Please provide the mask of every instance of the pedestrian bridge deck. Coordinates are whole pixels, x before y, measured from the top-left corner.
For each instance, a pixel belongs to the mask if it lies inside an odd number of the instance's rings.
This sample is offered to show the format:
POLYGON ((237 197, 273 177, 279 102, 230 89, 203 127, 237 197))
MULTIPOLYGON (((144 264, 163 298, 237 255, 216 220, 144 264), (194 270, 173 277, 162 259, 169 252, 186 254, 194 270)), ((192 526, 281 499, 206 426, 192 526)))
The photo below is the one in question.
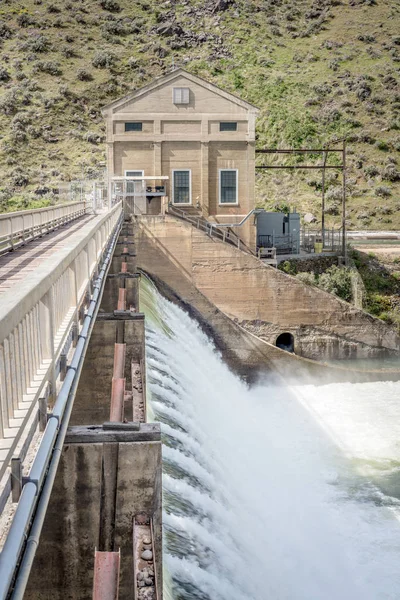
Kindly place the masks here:
POLYGON ((97 267, 121 212, 121 207, 117 206, 100 214, 84 214, 65 224, 61 225, 54 231, 0 255, 0 512, 9 494, 11 458, 25 458, 30 439, 37 428, 39 409, 39 399, 45 397, 51 406, 63 378, 63 357, 75 343, 81 327, 85 304, 90 300, 92 280, 96 273, 97 267))
POLYGON ((94 215, 85 215, 72 222, 62 226, 56 230, 32 241, 12 252, 8 252, 0 256, 0 294, 5 294, 17 283, 23 282, 51 257, 54 257, 61 250, 70 244, 70 237, 81 230, 84 226, 96 218, 94 215))

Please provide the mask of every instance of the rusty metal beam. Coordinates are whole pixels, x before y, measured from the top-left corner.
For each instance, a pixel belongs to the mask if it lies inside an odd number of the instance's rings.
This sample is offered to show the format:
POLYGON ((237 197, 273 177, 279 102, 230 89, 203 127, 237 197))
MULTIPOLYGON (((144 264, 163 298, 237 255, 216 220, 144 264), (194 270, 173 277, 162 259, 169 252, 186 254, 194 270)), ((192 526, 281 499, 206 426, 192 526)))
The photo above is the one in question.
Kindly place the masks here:
POLYGON ((126 298, 127 292, 126 288, 119 288, 118 302, 117 309, 118 310, 126 310, 126 298))
POLYGON ((125 363, 126 347, 126 343, 116 343, 114 347, 114 357, 113 378, 123 378, 124 376, 125 363))
POLYGON ((122 422, 123 420, 124 399, 125 393, 125 378, 113 378, 112 381, 111 402, 110 411, 110 422, 122 422))
POLYGON ((326 166, 320 165, 292 165, 294 166, 286 165, 282 165, 260 166, 256 166, 255 169, 332 169, 343 170, 344 165, 327 165, 326 166))
POLYGON ((93 600, 118 600, 119 590, 120 558, 120 552, 102 552, 95 550, 94 580, 93 585, 93 600))

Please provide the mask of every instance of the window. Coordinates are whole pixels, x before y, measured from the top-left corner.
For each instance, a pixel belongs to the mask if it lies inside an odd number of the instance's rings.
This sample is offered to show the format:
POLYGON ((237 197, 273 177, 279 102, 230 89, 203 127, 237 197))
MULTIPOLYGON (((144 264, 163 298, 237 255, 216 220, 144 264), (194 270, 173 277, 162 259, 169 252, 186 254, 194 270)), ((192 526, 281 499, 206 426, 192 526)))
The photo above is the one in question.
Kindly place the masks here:
POLYGON ((142 126, 143 126, 142 122, 126 122, 125 125, 125 132, 132 132, 130 131, 141 132, 142 130, 142 126))
MULTIPOLYGON (((130 181, 126 181, 126 193, 129 194, 134 194, 135 192, 135 185, 141 184, 141 182, 130 181)), ((144 175, 144 171, 142 170, 133 170, 131 171, 125 171, 125 177, 143 177, 144 175)))
POLYGON ((191 170, 173 170, 173 204, 191 204, 191 170))
POLYGON ((220 122, 220 130, 221 132, 230 131, 237 131, 237 122, 220 122))
POLYGON ((189 96, 190 98, 189 88, 173 88, 173 103, 176 104, 189 104, 189 96))
POLYGON ((238 204, 238 169, 225 169, 220 171, 220 176, 219 181, 220 185, 219 204, 238 204))

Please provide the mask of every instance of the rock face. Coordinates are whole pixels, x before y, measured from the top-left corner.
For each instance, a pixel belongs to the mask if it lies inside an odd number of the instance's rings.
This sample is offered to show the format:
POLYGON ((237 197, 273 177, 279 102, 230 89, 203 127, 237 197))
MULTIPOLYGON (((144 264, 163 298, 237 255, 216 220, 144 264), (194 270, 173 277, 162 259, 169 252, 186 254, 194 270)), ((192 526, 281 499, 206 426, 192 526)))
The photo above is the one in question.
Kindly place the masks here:
POLYGON ((228 8, 234 4, 234 0, 217 0, 213 12, 218 12, 227 10, 228 8))
POLYGON ((395 330, 385 323, 326 292, 304 284, 296 278, 264 265, 254 257, 241 251, 234 247, 211 238, 187 223, 169 216, 142 219, 141 224, 145 234, 159 243, 161 251, 168 253, 182 272, 202 294, 220 310, 250 332, 275 346, 277 336, 287 332, 293 334, 295 353, 305 357, 320 360, 330 359, 375 357, 399 353, 400 339, 395 330))

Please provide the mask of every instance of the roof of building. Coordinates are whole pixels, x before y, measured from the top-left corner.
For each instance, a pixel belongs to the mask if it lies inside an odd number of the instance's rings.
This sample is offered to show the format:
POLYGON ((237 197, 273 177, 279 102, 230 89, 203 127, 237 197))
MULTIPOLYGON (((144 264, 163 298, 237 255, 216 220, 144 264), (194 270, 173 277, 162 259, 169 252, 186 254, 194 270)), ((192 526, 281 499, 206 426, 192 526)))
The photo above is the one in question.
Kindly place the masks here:
POLYGON ((111 109, 118 108, 122 105, 146 94, 154 89, 172 81, 182 75, 187 79, 221 96, 230 101, 235 103, 252 112, 258 112, 259 109, 254 105, 229 92, 228 92, 198 76, 192 74, 181 68, 178 68, 163 76, 157 78, 145 86, 126 95, 110 103, 102 108, 102 114, 111 109))

